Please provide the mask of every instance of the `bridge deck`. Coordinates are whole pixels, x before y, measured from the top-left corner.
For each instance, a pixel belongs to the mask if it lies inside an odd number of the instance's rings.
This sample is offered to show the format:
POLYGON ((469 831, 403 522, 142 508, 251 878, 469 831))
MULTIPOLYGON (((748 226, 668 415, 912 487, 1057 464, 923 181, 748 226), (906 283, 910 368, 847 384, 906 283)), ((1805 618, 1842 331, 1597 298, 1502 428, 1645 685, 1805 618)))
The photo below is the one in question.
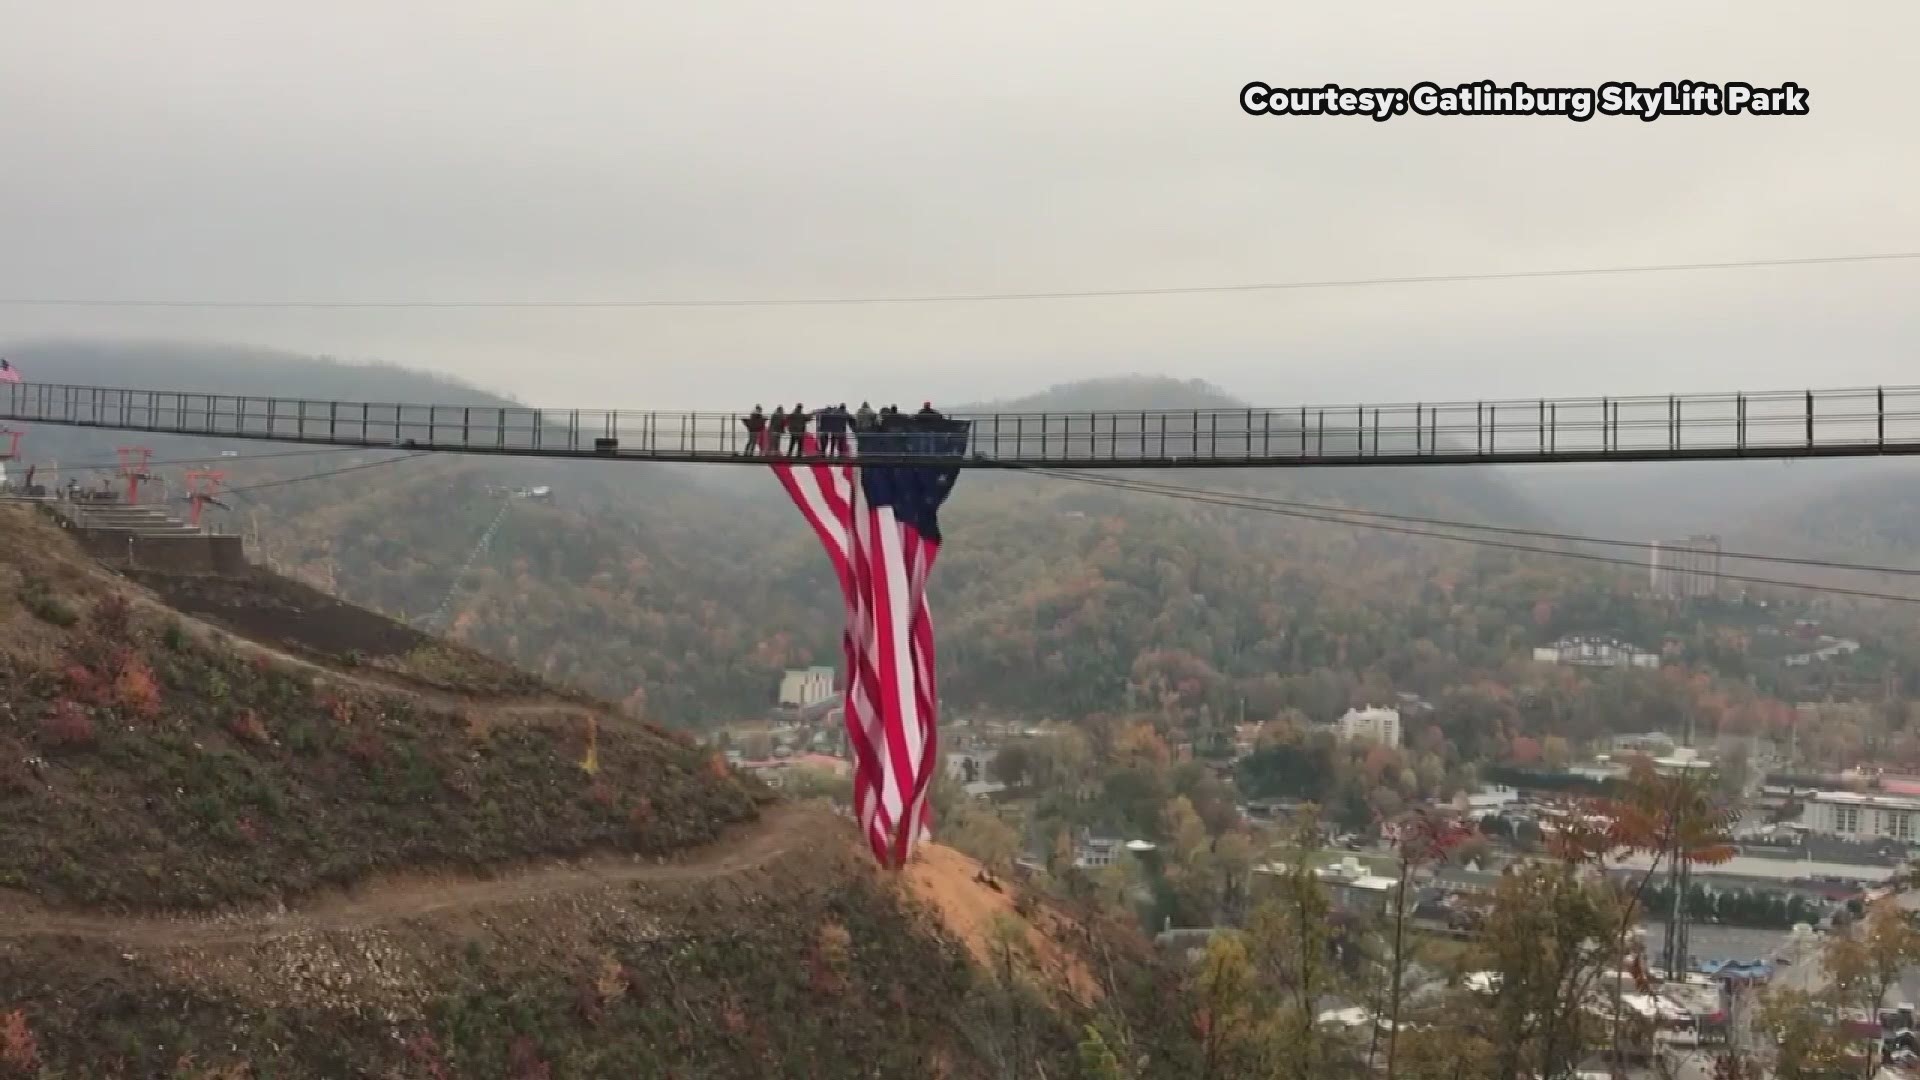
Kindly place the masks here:
MULTIPOLYGON (((1816 391, 1242 409, 971 414, 964 458, 926 454, 916 447, 862 440, 862 457, 880 462, 957 464, 977 468, 1055 467, 1098 468, 1276 467, 1835 457, 1920 454, 1920 386, 1816 391)), ((350 402, 37 383, 0 384, 0 421, 296 443, 542 457, 751 464, 740 414, 350 402)))

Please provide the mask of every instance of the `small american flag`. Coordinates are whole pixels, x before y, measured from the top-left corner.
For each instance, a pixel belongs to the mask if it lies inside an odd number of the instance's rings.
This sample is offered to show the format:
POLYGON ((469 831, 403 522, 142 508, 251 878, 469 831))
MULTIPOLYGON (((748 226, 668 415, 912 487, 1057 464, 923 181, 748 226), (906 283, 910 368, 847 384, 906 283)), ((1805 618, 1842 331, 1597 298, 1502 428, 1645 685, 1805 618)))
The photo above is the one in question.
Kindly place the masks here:
MULTIPOLYGON (((935 648, 924 586, 942 543, 937 514, 957 478, 958 469, 922 466, 861 468, 850 463, 796 464, 775 461, 772 468, 825 547, 841 585, 847 618, 842 640, 845 673, 845 716, 854 762, 854 813, 877 859, 886 866, 901 866, 930 829, 929 795, 937 762, 937 709, 935 648)), ((810 433, 803 441, 803 454, 817 453, 818 441, 810 433)))

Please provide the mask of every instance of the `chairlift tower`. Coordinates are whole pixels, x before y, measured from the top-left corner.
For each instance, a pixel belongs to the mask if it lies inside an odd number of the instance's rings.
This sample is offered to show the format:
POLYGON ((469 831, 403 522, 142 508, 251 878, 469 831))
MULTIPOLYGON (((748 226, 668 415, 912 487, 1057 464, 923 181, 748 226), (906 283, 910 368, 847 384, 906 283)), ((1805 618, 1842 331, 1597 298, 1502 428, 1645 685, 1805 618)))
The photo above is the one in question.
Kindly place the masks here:
POLYGON ((220 470, 193 469, 186 472, 188 492, 185 498, 191 505, 189 523, 197 529, 200 525, 204 506, 211 505, 227 510, 227 505, 218 500, 226 473, 220 470))
POLYGON ((117 448, 120 474, 127 479, 127 491, 126 500, 128 505, 138 504, 139 485, 141 481, 154 479, 147 471, 147 466, 153 452, 152 448, 143 446, 125 446, 117 448))

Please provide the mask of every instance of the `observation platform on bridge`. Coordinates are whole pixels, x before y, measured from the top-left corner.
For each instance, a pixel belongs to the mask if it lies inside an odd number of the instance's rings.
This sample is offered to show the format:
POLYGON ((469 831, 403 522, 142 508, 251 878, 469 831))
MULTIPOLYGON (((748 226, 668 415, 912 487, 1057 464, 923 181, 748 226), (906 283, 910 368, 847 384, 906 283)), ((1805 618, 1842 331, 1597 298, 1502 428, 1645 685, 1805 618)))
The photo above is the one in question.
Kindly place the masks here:
MULTIPOLYGON (((860 433, 857 450, 866 464, 986 468, 1156 469, 1513 464, 1557 462, 1817 458, 1920 454, 1920 386, 1832 390, 1229 409, 953 414, 938 432, 860 433)), ((216 438, 451 453, 631 461, 764 464, 767 458, 749 454, 743 414, 335 401, 40 383, 0 384, 0 424, 45 424, 216 438)))

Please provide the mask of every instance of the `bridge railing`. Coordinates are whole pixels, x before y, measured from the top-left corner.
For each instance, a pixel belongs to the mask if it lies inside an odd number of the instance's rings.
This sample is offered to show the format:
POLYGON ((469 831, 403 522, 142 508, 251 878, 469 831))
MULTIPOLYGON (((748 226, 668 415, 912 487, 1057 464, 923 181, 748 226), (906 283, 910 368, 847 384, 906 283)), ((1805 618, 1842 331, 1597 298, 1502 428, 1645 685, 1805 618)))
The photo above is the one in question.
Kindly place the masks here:
POLYGON ((1631 398, 1556 399, 1259 409, 989 415, 974 418, 973 451, 992 457, 1031 459, 1077 458, 1081 459, 1344 458, 1599 456, 1718 450, 1763 451, 1920 441, 1920 389, 1867 390, 1631 398))
MULTIPOLYGON (((1096 465, 1104 463, 1391 463, 1424 460, 1556 460, 1617 457, 1774 455, 1920 445, 1920 387, 1817 391, 1232 409, 966 414, 965 453, 983 461, 1096 465)), ((0 421, 35 422, 214 437, 462 451, 711 460, 745 456, 749 439, 740 414, 350 402, 34 383, 0 384, 0 421)), ((889 447, 888 458, 911 459, 955 448, 950 438, 936 446, 921 439, 889 447)))

